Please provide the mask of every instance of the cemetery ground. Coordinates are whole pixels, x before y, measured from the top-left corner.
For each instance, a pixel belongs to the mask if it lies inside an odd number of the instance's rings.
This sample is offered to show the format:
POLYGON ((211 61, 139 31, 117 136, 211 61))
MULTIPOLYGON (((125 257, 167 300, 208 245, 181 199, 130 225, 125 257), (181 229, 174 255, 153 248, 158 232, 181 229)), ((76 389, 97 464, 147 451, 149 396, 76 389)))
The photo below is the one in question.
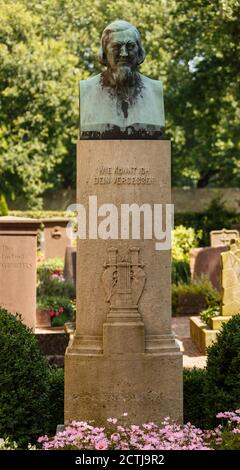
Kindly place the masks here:
MULTIPOLYGON (((240 315, 233 315, 226 324, 221 326, 219 333, 205 352, 201 352, 192 339, 190 333, 190 316, 196 319, 200 313, 202 320, 208 321, 220 312, 221 300, 220 290, 213 287, 206 272, 201 276, 194 276, 193 264, 190 267, 191 253, 196 256, 196 249, 201 255, 204 248, 196 248, 201 242, 201 231, 180 225, 175 228, 174 233, 172 255, 172 303, 173 309, 172 328, 183 355, 184 379, 183 389, 184 401, 184 424, 174 423, 167 419, 160 426, 154 423, 126 424, 124 420, 128 410, 124 410, 123 416, 110 417, 103 427, 88 423, 74 422, 56 435, 56 427, 63 422, 64 394, 63 390, 64 380, 63 366, 65 350, 74 330, 75 314, 75 288, 74 265, 75 249, 64 246, 68 256, 55 258, 56 246, 54 246, 53 255, 47 258, 43 251, 39 251, 41 237, 38 235, 37 269, 37 306, 34 319, 35 331, 28 329, 24 324, 23 320, 9 313, 6 308, 0 308, 0 353, 1 357, 0 420, 1 449, 132 449, 169 450, 240 449, 240 410, 239 392, 240 386, 239 366, 240 336, 240 315)), ((220 254, 215 275, 220 275, 220 254)), ((52 229, 55 234, 59 230, 52 219, 52 229)), ((6 248, 0 243, 0 250, 4 255, 6 248)), ((5 292, 5 304, 10 301, 5 292)), ((216 286, 221 281, 217 277, 216 286)), ((58 236, 54 240, 57 245, 58 236)))

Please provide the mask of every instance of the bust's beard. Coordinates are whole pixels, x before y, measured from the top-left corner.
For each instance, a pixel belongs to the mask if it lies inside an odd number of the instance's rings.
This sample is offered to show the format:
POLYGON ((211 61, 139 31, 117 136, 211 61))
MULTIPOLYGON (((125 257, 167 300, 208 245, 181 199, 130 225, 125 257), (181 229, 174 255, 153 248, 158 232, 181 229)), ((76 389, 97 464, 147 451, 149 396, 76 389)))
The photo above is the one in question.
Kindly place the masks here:
POLYGON ((113 70, 109 68, 103 73, 103 78, 102 82, 103 86, 111 87, 113 93, 120 97, 124 98, 128 96, 135 94, 135 88, 139 80, 137 71, 132 69, 129 65, 122 65, 113 70))
POLYGON ((117 67, 116 71, 113 72, 112 76, 113 84, 115 81, 115 87, 118 89, 122 87, 129 87, 129 88, 134 86, 136 79, 136 71, 131 69, 131 67, 127 66, 123 65, 125 66, 121 66, 117 67))

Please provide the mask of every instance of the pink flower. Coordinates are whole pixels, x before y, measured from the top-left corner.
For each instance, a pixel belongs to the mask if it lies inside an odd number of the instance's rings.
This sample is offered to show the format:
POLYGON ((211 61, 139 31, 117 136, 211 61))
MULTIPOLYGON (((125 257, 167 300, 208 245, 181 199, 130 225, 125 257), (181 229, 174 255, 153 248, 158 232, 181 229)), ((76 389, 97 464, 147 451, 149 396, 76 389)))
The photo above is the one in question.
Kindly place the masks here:
POLYGON ((55 313, 52 309, 50 312, 49 310, 49 315, 50 317, 54 317, 55 315, 55 313))
POLYGON ((63 312, 64 310, 61 306, 58 310, 59 314, 63 312))
POLYGON ((104 450, 108 449, 108 443, 106 439, 104 439, 97 441, 95 444, 95 449, 98 450, 104 450))
POLYGON ((111 435, 111 440, 114 442, 118 442, 120 439, 120 435, 117 433, 115 433, 111 435))

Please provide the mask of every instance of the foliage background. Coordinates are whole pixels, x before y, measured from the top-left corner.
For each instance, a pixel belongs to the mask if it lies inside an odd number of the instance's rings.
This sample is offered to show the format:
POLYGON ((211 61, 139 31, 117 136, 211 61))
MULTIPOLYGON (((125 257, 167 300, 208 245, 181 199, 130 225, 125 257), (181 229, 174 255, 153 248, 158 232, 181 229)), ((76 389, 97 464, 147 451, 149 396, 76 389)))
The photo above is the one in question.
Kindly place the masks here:
POLYGON ((240 43, 240 0, 182 0, 178 2, 173 0, 61 0, 0 0, 0 190, 10 202, 22 197, 27 200, 28 208, 41 208, 41 195, 48 188, 62 189, 75 186, 75 142, 78 135, 78 82, 101 70, 97 58, 101 32, 107 23, 117 18, 123 18, 139 26, 148 57, 140 69, 143 73, 155 79, 161 79, 164 83, 167 136, 173 140, 173 186, 238 186, 240 177, 239 166, 239 125, 240 65, 239 61, 240 43))

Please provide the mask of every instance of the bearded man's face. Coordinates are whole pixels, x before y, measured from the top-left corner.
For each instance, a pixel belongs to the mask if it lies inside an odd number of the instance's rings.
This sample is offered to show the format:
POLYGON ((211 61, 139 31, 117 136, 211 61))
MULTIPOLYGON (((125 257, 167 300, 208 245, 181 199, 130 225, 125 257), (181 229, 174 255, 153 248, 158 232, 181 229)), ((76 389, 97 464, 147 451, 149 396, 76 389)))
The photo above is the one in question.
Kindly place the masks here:
POLYGON ((111 74, 112 78, 115 82, 117 86, 121 85, 131 85, 133 80, 134 73, 137 68, 138 64, 138 53, 139 51, 138 46, 134 32, 130 30, 125 31, 113 32, 109 35, 109 39, 106 45, 105 52, 107 60, 107 67, 111 74))

